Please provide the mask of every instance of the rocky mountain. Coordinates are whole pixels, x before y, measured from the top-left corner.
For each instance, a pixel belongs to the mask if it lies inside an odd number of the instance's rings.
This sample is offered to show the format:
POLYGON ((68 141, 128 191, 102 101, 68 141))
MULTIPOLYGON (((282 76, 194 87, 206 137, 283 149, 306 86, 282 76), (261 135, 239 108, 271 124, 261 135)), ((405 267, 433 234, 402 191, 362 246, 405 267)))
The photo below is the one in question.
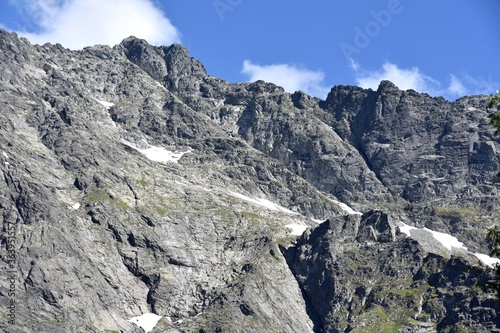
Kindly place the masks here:
POLYGON ((180 45, 156 47, 132 36, 115 47, 95 46, 72 52, 60 45, 33 45, 17 35, 0 30, 0 198, 1 232, 0 333, 51 332, 422 332, 500 332, 500 302, 484 287, 493 277, 485 239, 487 229, 497 223, 499 215, 498 185, 493 180, 500 169, 499 142, 488 123, 487 96, 469 96, 453 102, 408 90, 402 91, 388 81, 382 81, 377 91, 349 86, 334 86, 325 101, 300 92, 290 94, 270 82, 232 83, 213 77, 180 45))

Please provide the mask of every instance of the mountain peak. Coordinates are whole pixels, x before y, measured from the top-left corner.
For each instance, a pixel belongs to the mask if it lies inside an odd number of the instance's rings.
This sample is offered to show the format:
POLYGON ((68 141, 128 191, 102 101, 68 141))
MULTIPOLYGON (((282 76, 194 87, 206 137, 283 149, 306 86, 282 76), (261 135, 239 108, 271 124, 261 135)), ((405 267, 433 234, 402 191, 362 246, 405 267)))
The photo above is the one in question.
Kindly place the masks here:
POLYGON ((400 90, 395 84, 388 80, 382 80, 380 83, 378 89, 376 90, 380 93, 384 91, 398 91, 400 90))
POLYGON ((208 75, 201 63, 191 57, 184 45, 155 46, 132 36, 113 48, 96 46, 74 51, 60 47, 32 46, 26 40, 0 30, 0 215, 3 220, 0 255, 10 276, 0 279, 0 304, 16 304, 16 322, 0 326, 0 333, 24 332, 137 332, 136 322, 148 321, 156 332, 339 332, 360 330, 422 332, 431 330, 493 332, 498 329, 499 304, 492 301, 491 294, 474 288, 491 280, 492 272, 477 259, 488 259, 484 226, 498 223, 500 202, 493 179, 500 168, 499 141, 490 128, 484 97, 469 97, 452 104, 420 94, 401 92, 390 81, 381 82, 378 91, 350 86, 334 86, 325 102, 300 92, 288 95, 281 87, 262 81, 232 84, 208 75))

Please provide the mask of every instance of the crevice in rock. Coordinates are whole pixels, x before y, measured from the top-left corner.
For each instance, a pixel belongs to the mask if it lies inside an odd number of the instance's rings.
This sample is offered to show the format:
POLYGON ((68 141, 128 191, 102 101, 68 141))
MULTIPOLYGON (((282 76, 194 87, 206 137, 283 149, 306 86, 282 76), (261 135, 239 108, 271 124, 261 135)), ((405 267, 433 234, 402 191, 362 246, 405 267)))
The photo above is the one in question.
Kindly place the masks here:
POLYGON ((131 184, 128 178, 126 176, 125 178, 125 182, 127 186, 132 193, 134 197, 135 203, 136 208, 138 206, 138 202, 140 199, 137 193, 131 184))
POLYGON ((123 240, 119 232, 116 228, 116 227, 109 223, 108 223, 107 227, 112 233, 114 237, 114 239, 121 243, 123 243, 123 240))
POLYGON ((66 106, 64 106, 61 111, 58 112, 58 114, 62 121, 69 126, 73 125, 72 124, 72 121, 69 115, 69 108, 66 106))
POLYGON ((155 224, 152 218, 149 217, 145 215, 141 215, 141 218, 148 226, 153 227, 155 226, 155 224))
POLYGON ((312 303, 307 295, 304 290, 301 283, 297 278, 297 276, 294 271, 292 267, 292 260, 295 256, 296 250, 296 245, 286 248, 282 245, 278 245, 280 251, 285 259, 288 268, 296 280, 299 287, 301 291, 302 297, 306 306, 306 312, 313 324, 313 333, 319 333, 323 332, 323 328, 324 326, 320 316, 315 309, 312 303))
POLYGON ((241 303, 239 307, 242 313, 246 316, 255 316, 255 314, 253 310, 245 303, 241 303))

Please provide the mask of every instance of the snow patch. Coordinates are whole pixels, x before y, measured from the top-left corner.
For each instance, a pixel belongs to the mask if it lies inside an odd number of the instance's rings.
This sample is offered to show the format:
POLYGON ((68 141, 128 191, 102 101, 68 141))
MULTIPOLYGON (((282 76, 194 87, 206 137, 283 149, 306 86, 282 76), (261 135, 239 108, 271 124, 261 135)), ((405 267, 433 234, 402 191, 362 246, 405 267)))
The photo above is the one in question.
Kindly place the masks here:
POLYGON ((80 203, 76 203, 71 207, 75 210, 77 210, 81 207, 80 203))
POLYGON ((337 200, 333 200, 335 204, 339 205, 342 210, 348 215, 363 215, 362 213, 354 210, 346 204, 338 201, 337 200))
POLYGON ((292 211, 286 208, 276 204, 266 199, 258 198, 252 198, 236 192, 230 191, 229 192, 231 195, 251 203, 265 207, 272 210, 285 212, 286 213, 296 215, 300 215, 299 213, 295 212, 292 211))
POLYGON ((116 104, 109 102, 96 99, 95 100, 107 109, 108 109, 114 106, 116 104))
POLYGON ((4 164, 7 166, 11 165, 10 164, 7 160, 9 157, 7 153, 6 152, 2 152, 2 154, 5 159, 4 164))
POLYGON ((400 232, 404 233, 408 236, 406 237, 411 237, 411 230, 414 230, 418 228, 402 223, 404 225, 402 226, 398 226, 400 232))
POLYGON ((284 226, 293 230, 291 230, 291 235, 300 236, 303 234, 308 227, 304 225, 296 224, 288 224, 284 226))
POLYGON ((439 155, 423 155, 419 156, 420 159, 431 160, 435 160, 445 158, 445 156, 439 155))
POLYGON ((453 249, 457 249, 465 251, 473 255, 479 259, 482 263, 489 266, 493 268, 496 264, 500 264, 500 259, 491 257, 487 255, 479 253, 475 253, 469 252, 466 246, 455 237, 448 234, 431 230, 427 228, 418 228, 411 226, 407 225, 401 221, 399 226, 398 224, 399 231, 407 235, 407 237, 411 237, 411 231, 416 230, 425 231, 429 233, 438 241, 451 252, 453 249))
POLYGON ((422 229, 429 232, 430 232, 436 240, 437 240, 445 247, 451 251, 453 247, 454 248, 467 250, 467 249, 462 242, 458 241, 459 240, 455 237, 448 234, 431 230, 427 228, 422 229))
POLYGON ((477 253, 473 253, 481 262, 493 268, 497 265, 500 265, 500 259, 488 256, 488 255, 477 253))
POLYGON ((401 221, 399 226, 398 224, 399 231, 407 235, 407 237, 412 237, 411 232, 413 230, 418 230, 427 232, 431 234, 435 240, 436 240, 440 243, 446 248, 451 252, 453 248, 460 249, 467 251, 467 249, 462 242, 461 242, 455 237, 451 235, 444 233, 431 230, 427 228, 418 228, 411 226, 407 225, 401 221))
POLYGON ((128 321, 135 324, 140 327, 147 333, 151 331, 162 317, 158 315, 151 313, 146 313, 139 316, 137 316, 130 319, 128 321))
POLYGON ((182 152, 174 152, 168 150, 163 147, 159 147, 147 145, 150 147, 144 149, 138 148, 136 145, 125 140, 121 140, 124 144, 138 151, 144 155, 149 159, 156 162, 165 163, 170 162, 177 163, 184 154, 192 152, 190 148, 188 151, 182 152))
POLYGON ((312 221, 317 223, 320 224, 326 221, 325 219, 321 220, 321 219, 310 218, 311 221, 312 219, 312 221))

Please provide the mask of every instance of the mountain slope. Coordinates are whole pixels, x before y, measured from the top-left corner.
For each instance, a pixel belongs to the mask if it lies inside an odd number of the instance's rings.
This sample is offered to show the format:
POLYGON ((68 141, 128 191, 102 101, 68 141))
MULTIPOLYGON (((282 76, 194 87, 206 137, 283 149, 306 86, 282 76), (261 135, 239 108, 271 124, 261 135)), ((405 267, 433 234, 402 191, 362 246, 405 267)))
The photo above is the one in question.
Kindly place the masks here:
MULTIPOLYGON (((298 92, 289 95, 280 87, 260 81, 249 84, 232 84, 210 76, 183 46, 154 47, 132 36, 113 48, 100 45, 73 52, 58 45, 32 46, 28 41, 0 30, 0 171, 0 210, 3 221, 1 256, 4 267, 14 264, 15 297, 10 296, 7 278, 0 285, 1 304, 15 303, 15 325, 2 324, 2 332, 141 332, 129 319, 147 312, 163 316, 152 332, 292 332, 357 330, 378 324, 365 318, 375 310, 387 315, 395 308, 408 305, 409 299, 398 297, 410 288, 423 297, 441 310, 438 315, 427 309, 400 314, 395 325, 410 332, 425 329, 444 331, 468 326, 493 331, 498 304, 473 285, 486 282, 491 274, 472 253, 485 252, 484 233, 497 217, 496 185, 491 182, 498 168, 497 141, 487 124, 484 97, 466 97, 454 103, 409 91, 403 92, 385 81, 377 91, 342 86, 334 87, 325 102, 298 92), (412 240, 397 230, 404 224, 453 234, 471 250, 445 248, 423 231, 411 231, 412 240), (333 292, 355 289, 378 299, 374 302, 347 306, 348 302, 330 296, 314 299, 330 286, 323 281, 334 281, 333 292), (367 222, 373 214, 384 214, 391 231, 389 239, 381 243, 377 228, 367 222), (402 273, 404 284, 387 281, 385 268, 410 264, 402 273), (355 246, 353 261, 336 259, 349 254, 351 249, 338 250, 343 241, 355 246), (451 279, 446 267, 469 277, 462 279, 451 279), (378 281, 378 290, 363 282, 367 276, 378 281), (362 271, 369 257, 373 268, 370 272, 362 271), (401 255, 410 246, 416 257, 401 255), (300 256, 305 247, 311 247, 312 254, 300 256), (475 307, 458 306, 475 299, 475 307), (397 254, 387 263, 387 250, 397 254), (8 262, 8 254, 15 254, 15 262, 8 262), (465 290, 458 298, 452 290, 465 290), (310 228, 298 241, 296 235, 310 228), (469 274, 468 264, 477 267, 469 274), (305 275, 304 267, 314 267, 305 275), (14 237, 7 232, 14 227, 14 237)), ((0 314, 6 319, 10 309, 1 307, 0 314)))

